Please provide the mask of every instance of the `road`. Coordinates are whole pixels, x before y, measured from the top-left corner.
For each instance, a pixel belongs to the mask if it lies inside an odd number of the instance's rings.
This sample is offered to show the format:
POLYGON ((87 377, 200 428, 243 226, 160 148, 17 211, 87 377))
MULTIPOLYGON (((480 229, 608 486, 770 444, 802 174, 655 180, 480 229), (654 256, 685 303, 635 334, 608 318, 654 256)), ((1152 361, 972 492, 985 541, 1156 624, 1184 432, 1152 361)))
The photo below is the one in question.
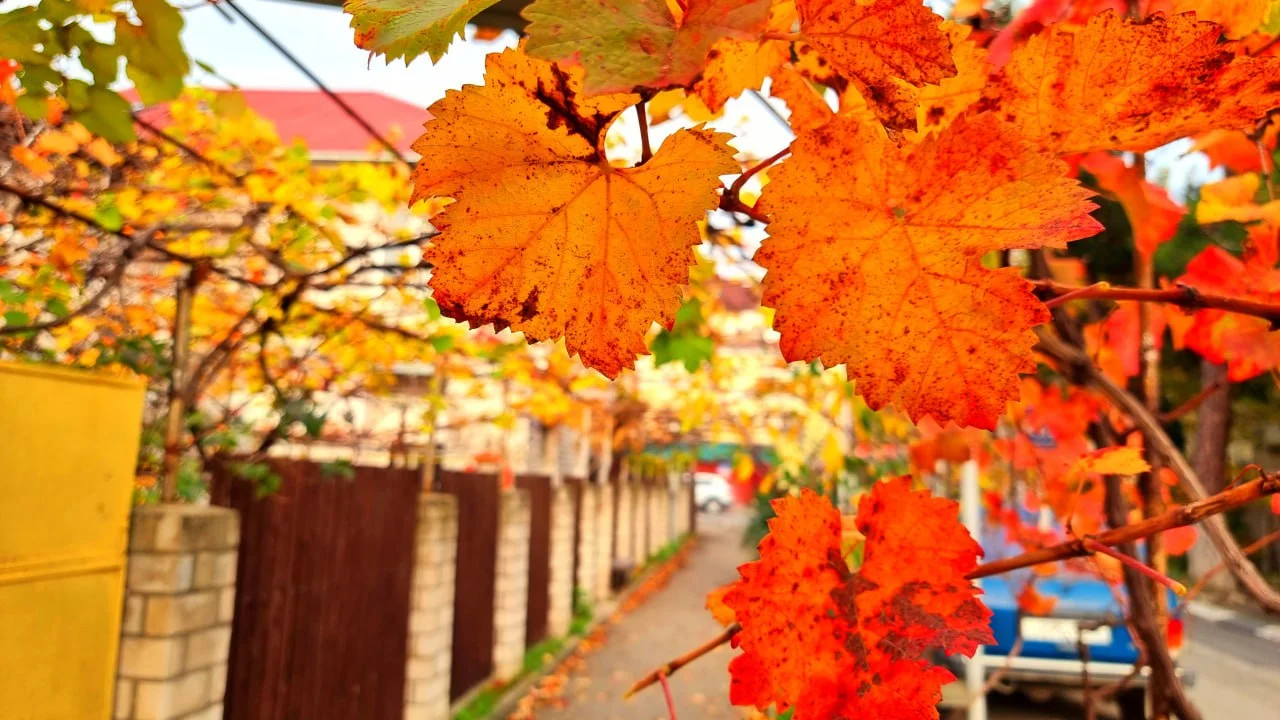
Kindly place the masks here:
MULTIPOLYGON (((739 543, 745 516, 742 512, 699 518, 700 539, 686 566, 673 577, 670 584, 611 628, 603 645, 585 658, 584 667, 567 681, 564 708, 537 710, 536 720, 661 720, 667 716, 661 693, 656 687, 627 702, 620 699, 621 692, 637 677, 718 633, 720 628, 703 608, 706 593, 736 578, 735 566, 755 557, 739 543)), ((1187 646, 1180 661, 1196 675, 1189 694, 1207 720, 1280 720, 1280 623, 1197 603, 1188 619, 1187 646)), ((734 651, 725 646, 682 670, 670 679, 680 718, 741 718, 744 714, 728 705, 728 676, 725 668, 734 651)), ((1019 694, 1004 696, 994 694, 989 698, 990 720, 1077 720, 1084 715, 1078 699, 1063 697, 1037 701, 1019 694)), ((1097 716, 1103 720, 1115 717, 1112 707, 1101 707, 1097 716)))

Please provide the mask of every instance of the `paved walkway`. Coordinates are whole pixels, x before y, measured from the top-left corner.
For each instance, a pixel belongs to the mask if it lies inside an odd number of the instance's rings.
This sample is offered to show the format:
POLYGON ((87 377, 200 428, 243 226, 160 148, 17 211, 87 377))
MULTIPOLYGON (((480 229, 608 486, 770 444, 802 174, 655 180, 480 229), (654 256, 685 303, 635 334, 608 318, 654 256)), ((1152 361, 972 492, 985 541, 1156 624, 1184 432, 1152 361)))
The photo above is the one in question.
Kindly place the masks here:
MULTIPOLYGON (((678 571, 667 585, 609 629, 608 637, 601 647, 585 657, 584 667, 568 679, 564 697, 567 703, 565 708, 536 710, 536 720, 665 720, 668 716, 661 688, 655 685, 626 702, 620 697, 635 679, 668 660, 715 636, 722 629, 704 608, 707 592, 737 579, 736 567, 755 556, 740 546, 745 514, 699 516, 699 540, 685 567, 678 571)), ((735 652, 726 645, 680 670, 669 680, 680 718, 739 718, 741 713, 729 704, 727 663, 735 652)))

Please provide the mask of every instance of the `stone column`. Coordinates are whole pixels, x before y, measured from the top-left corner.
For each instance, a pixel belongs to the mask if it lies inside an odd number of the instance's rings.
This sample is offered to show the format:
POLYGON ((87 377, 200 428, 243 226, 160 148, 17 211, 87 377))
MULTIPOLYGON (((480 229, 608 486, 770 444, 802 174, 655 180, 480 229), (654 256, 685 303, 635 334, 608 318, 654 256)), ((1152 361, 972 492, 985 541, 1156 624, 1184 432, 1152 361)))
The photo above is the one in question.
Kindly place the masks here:
POLYGON ((632 550, 633 536, 633 489, 629 482, 624 481, 615 486, 615 490, 618 495, 618 511, 615 531, 617 539, 617 554, 618 559, 631 564, 636 561, 632 550))
POLYGON ((503 492, 500 499, 495 596, 493 675, 496 681, 508 681, 519 675, 522 669, 526 637, 528 580, 531 526, 530 503, 527 490, 508 490, 503 492))
POLYGON ((552 499, 550 542, 548 636, 559 637, 567 635, 570 629, 573 614, 572 601, 574 582, 572 575, 574 554, 573 539, 574 511, 571 492, 563 486, 555 490, 552 499))
POLYGON ((648 542, 649 486, 640 484, 634 487, 633 516, 633 532, 632 547, 633 559, 637 566, 642 565, 649 556, 648 542))
POLYGON ((574 586, 594 604, 596 597, 595 591, 596 573, 595 575, 597 528, 598 486, 588 483, 582 485, 579 532, 579 541, 577 551, 577 575, 574 586))
POLYGON ((662 496, 665 491, 662 487, 655 485, 647 488, 648 510, 648 521, 649 527, 648 534, 649 540, 646 554, 646 558, 651 557, 659 551, 665 542, 664 537, 666 528, 663 510, 662 496))
POLYGON ((610 579, 612 568, 613 534, 614 530, 613 511, 614 511, 613 498, 614 487, 608 484, 598 486, 598 499, 596 528, 597 532, 595 574, 595 597, 601 600, 610 596, 610 579))
POLYGON ((410 610, 404 720, 450 720, 450 683, 458 524, 456 497, 443 493, 427 493, 419 501, 412 582, 412 600, 410 610))
POLYGON ((161 505, 136 508, 132 514, 114 716, 115 720, 221 720, 235 602, 235 585, 239 539, 239 515, 228 508, 187 505, 161 505))

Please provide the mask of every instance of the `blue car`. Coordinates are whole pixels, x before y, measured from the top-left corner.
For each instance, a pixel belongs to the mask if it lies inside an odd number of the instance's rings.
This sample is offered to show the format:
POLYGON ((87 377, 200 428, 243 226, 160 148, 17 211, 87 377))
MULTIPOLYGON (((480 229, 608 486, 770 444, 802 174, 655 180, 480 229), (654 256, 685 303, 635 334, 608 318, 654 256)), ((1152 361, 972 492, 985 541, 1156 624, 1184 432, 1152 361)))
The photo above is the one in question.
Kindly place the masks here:
MULTIPOLYGON (((1033 578, 1038 594, 1054 601, 1051 612, 1043 616, 1028 615, 1019 608, 1018 595, 1034 575, 1030 568, 983 579, 984 601, 993 612, 992 627, 996 645, 985 647, 987 676, 1002 673, 996 689, 1003 692, 1024 691, 1034 697, 1047 695, 1054 691, 1081 687, 1083 664, 1078 644, 1082 638, 1088 652, 1088 673, 1092 688, 1110 684, 1130 675, 1140 655, 1123 620, 1124 613, 1118 600, 1126 595, 1123 586, 1114 588, 1094 574, 1061 565, 1054 576, 1033 578), (1022 641, 1020 652, 1012 653, 1020 636, 1022 641)), ((1140 720, 1146 717, 1145 687, 1150 669, 1145 667, 1114 696, 1124 720, 1140 720)), ((1024 547, 1009 540, 1003 527, 992 527, 983 533, 982 542, 986 562, 1023 553, 1024 547)), ((1175 656, 1182 643, 1182 618, 1172 617, 1167 629, 1171 651, 1175 656)), ((1179 668, 1179 675, 1184 683, 1191 683, 1191 676, 1179 668)), ((953 660, 953 672, 962 678, 963 669, 953 660)), ((1177 596, 1169 593, 1169 608, 1176 607, 1177 596)), ((1037 523, 1034 515, 1026 519, 1033 528, 1037 523)))

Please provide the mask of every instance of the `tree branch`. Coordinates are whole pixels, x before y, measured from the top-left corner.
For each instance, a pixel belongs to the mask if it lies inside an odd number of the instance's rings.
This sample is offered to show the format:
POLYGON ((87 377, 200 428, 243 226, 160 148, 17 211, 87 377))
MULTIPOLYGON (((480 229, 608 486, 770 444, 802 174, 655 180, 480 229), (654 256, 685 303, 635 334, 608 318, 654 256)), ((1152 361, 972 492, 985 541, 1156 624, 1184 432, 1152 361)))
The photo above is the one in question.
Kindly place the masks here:
MULTIPOLYGON (((1208 498, 1175 508, 1152 518, 1106 531, 1089 538, 1095 543, 1110 547, 1124 544, 1175 528, 1213 519, 1223 512, 1240 507, 1280 491, 1280 473, 1266 475, 1208 498)), ((1026 552, 1017 556, 985 563, 967 575, 970 580, 1003 573, 1025 567, 1087 555, 1091 551, 1083 538, 1026 552)))
MULTIPOLYGON (((1082 384, 1091 385, 1127 414, 1142 431, 1149 446, 1162 456, 1176 473, 1185 492, 1195 501, 1204 501, 1208 494, 1191 465, 1164 431, 1156 417, 1133 395, 1117 385, 1096 368, 1084 353, 1046 332, 1040 331, 1037 351, 1061 365, 1066 373, 1082 384)), ((1280 593, 1271 587, 1255 566, 1242 554, 1221 517, 1212 516, 1205 519, 1204 528, 1209 538, 1237 579, 1267 613, 1280 614, 1280 593)))
POLYGON ((1148 289, 1116 286, 1103 283, 1087 286, 1068 285, 1050 280, 1037 280, 1032 282, 1038 295, 1044 299, 1055 298, 1070 295, 1071 299, 1098 299, 1118 301, 1155 302, 1174 305, 1191 310, 1200 309, 1215 309, 1262 318, 1268 321, 1274 329, 1280 329, 1280 303, 1273 303, 1201 291, 1186 285, 1179 284, 1172 288, 1148 289))

